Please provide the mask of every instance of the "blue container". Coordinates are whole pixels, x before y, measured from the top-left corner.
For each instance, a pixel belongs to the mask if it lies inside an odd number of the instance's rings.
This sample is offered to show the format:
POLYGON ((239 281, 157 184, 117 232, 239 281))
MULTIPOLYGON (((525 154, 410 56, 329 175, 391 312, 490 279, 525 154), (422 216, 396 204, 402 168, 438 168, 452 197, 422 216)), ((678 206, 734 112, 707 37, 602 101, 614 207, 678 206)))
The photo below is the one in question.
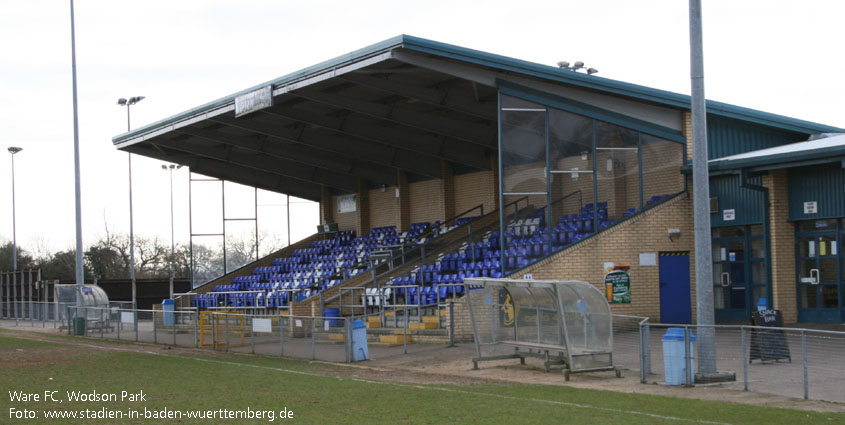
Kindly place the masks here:
POLYGON ((760 298, 757 303, 757 310, 759 311, 766 310, 767 308, 767 298, 760 298))
POLYGON ((331 318, 327 320, 330 327, 337 327, 342 326, 342 320, 338 319, 330 319, 333 318, 340 318, 340 312, 338 308, 330 308, 324 310, 324 317, 331 318))
POLYGON ((369 359, 368 347, 366 329, 365 323, 361 320, 356 320, 353 322, 352 339, 353 361, 361 361, 369 359))
POLYGON ((163 325, 168 326, 174 326, 174 311, 175 309, 174 300, 170 299, 166 299, 162 301, 163 319, 163 325))
MULTIPOLYGON (((663 338, 663 349, 665 376, 665 381, 666 385, 683 385, 687 383, 687 372, 685 359, 684 338, 684 328, 669 328, 663 338)), ((690 344, 689 351, 691 359, 689 360, 692 374, 694 377, 694 365, 695 361, 694 356, 694 345, 695 337, 692 331, 690 331, 690 344)))

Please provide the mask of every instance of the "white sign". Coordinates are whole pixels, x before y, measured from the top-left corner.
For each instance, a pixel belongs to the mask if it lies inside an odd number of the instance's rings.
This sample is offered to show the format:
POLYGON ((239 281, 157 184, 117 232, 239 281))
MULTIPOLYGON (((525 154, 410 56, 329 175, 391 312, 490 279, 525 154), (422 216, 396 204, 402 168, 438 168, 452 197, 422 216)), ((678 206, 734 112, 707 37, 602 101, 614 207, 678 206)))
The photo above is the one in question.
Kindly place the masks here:
POLYGON ((523 277, 524 280, 533 280, 533 274, 525 274, 523 277))
POLYGON ((723 220, 726 221, 734 221, 735 219, 735 209, 725 209, 727 210, 723 210, 723 220))
POLYGON ((324 320, 324 331, 327 332, 330 330, 330 324, 329 320, 324 320))
POLYGON ((804 202, 803 205, 804 214, 815 214, 818 212, 818 208, 817 201, 811 201, 807 202, 804 202))
POLYGON ((343 213, 354 212, 357 210, 356 201, 356 194, 349 195, 339 196, 337 202, 337 213, 343 213))
POLYGON ((257 332, 272 333, 272 324, 271 319, 267 318, 254 318, 252 322, 252 328, 253 332, 257 332))
POLYGON ((639 258, 640 266, 657 266, 657 257, 656 253, 640 253, 639 258))
POLYGON ((238 117, 266 108, 273 106, 272 86, 267 86, 260 89, 235 97, 235 116, 238 117))
POLYGON ((736 253, 734 252, 730 252, 729 255, 729 261, 734 262, 736 261, 736 253))
POLYGON ((295 326, 298 327, 302 327, 302 321, 300 320, 295 320, 295 326))
POLYGON ((134 323, 134 316, 133 312, 121 312, 120 319, 121 319, 121 323, 134 323))

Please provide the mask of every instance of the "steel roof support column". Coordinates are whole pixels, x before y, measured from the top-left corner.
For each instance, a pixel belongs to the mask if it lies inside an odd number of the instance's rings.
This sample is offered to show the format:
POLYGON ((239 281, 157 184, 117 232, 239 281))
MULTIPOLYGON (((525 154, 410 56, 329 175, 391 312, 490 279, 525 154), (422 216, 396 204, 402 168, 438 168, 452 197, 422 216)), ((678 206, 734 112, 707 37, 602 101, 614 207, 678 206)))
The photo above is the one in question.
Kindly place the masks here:
POLYGON ((406 172, 400 169, 396 169, 397 179, 397 188, 400 208, 399 217, 399 223, 400 231, 405 232, 410 231, 410 200, 409 185, 406 172))

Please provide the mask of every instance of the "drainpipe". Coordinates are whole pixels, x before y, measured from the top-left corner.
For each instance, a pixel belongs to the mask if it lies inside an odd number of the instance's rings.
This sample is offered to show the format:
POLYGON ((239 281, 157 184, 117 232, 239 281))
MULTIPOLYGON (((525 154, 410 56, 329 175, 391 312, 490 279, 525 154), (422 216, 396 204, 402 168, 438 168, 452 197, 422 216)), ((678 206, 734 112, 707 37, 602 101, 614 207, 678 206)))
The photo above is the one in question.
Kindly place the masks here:
MULTIPOLYGON (((768 283, 766 288, 767 308, 773 308, 772 289, 771 259, 770 238, 770 230, 769 232, 770 218, 769 214, 770 202, 769 189, 763 186, 757 185, 749 182, 750 175, 747 169, 741 169, 739 174, 740 186, 742 188, 762 192, 764 199, 764 216, 763 235, 765 248, 766 262, 766 270, 768 283)), ((753 289, 752 296, 753 298, 753 289)))

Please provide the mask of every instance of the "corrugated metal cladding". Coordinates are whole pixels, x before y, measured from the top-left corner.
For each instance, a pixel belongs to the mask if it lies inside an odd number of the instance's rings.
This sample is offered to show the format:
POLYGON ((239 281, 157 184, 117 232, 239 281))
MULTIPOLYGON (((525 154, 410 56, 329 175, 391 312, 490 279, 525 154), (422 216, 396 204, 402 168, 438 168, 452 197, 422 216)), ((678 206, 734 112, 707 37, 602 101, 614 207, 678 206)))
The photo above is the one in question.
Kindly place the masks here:
MULTIPOLYGON (((718 198, 719 211, 711 215, 711 227, 744 225, 753 224, 762 224, 764 220, 764 197, 762 192, 740 187, 740 180, 738 175, 725 175, 710 178, 710 196, 718 198), (725 220, 724 210, 734 210, 733 220, 725 220)), ((750 183, 762 186, 762 180, 760 176, 748 178, 750 183)))
POLYGON ((716 116, 708 115, 707 120, 707 130, 709 159, 718 158, 782 145, 806 140, 808 135, 775 129, 764 126, 716 116))
POLYGON ((789 169, 789 220, 805 220, 827 218, 845 217, 845 173, 839 163, 812 166, 789 169), (817 214, 804 214, 806 202, 816 202, 817 214))

